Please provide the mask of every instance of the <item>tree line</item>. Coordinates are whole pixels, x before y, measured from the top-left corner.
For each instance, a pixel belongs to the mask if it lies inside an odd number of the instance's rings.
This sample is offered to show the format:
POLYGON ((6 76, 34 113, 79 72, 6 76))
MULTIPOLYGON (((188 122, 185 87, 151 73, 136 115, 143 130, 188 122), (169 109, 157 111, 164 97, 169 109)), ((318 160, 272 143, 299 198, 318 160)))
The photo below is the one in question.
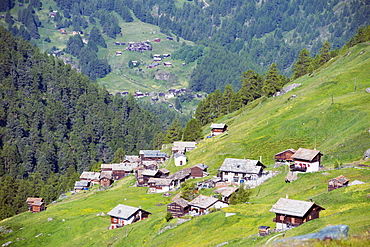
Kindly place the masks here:
POLYGON ((53 200, 63 191, 69 190, 80 173, 85 170, 90 170, 100 162, 108 163, 115 159, 117 150, 121 148, 125 154, 138 154, 139 150, 152 149, 157 146, 157 136, 168 128, 169 124, 153 112, 149 106, 144 108, 138 104, 133 96, 110 95, 106 90, 91 82, 87 76, 81 74, 53 56, 40 52, 38 48, 18 37, 14 37, 2 27, 0 27, 0 171, 1 183, 10 185, 0 191, 0 211, 4 209, 6 213, 0 212, 0 217, 7 217, 24 209, 19 202, 10 203, 18 193, 26 187, 30 187, 30 192, 23 193, 22 201, 26 195, 31 196, 43 195, 49 201, 53 200), (35 189, 31 186, 22 186, 23 181, 30 184, 36 183, 43 185, 35 189), (11 210, 4 205, 13 205, 11 210))

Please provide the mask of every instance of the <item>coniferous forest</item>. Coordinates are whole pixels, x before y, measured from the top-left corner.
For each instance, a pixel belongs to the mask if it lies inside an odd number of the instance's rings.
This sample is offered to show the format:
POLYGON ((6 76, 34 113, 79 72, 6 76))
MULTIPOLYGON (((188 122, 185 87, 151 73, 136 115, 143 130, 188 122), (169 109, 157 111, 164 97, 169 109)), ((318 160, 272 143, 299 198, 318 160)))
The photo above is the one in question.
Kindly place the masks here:
MULTIPOLYGON (((123 149, 125 154, 137 154, 142 149, 152 149, 156 147, 156 136, 170 125, 149 110, 144 110, 131 95, 124 98, 120 95, 112 96, 106 90, 91 82, 88 77, 79 73, 64 62, 44 53, 40 53, 39 49, 21 38, 14 37, 2 27, 0 28, 0 174, 1 179, 0 184, 0 219, 5 218, 24 210, 24 202, 26 197, 31 195, 44 197, 48 203, 61 193, 70 189, 81 171, 91 169, 100 162, 111 162, 119 148, 123 149)), ((174 118, 171 114, 167 113, 169 119, 174 118)))

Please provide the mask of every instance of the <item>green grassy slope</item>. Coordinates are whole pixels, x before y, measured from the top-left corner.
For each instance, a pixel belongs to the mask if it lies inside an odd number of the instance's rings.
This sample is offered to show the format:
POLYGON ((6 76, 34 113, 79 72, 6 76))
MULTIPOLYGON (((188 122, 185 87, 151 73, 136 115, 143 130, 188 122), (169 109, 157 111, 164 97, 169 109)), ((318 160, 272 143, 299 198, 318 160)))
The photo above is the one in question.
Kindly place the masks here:
MULTIPOLYGON (((307 200, 311 198, 325 209, 317 219, 285 233, 286 237, 314 232, 330 224, 349 224, 351 234, 363 234, 370 230, 370 220, 367 216, 370 209, 370 169, 350 168, 300 175, 298 180, 292 183, 285 183, 286 166, 278 169, 281 173, 264 184, 254 189, 249 204, 236 205, 208 215, 195 218, 174 228, 177 219, 165 222, 166 205, 171 200, 159 194, 146 194, 147 189, 132 187, 133 177, 126 178, 118 182, 113 188, 103 191, 92 190, 86 193, 81 193, 54 204, 49 205, 46 211, 36 214, 26 212, 0 222, 0 226, 11 228, 14 232, 6 234, 0 231, 0 244, 12 241, 13 246, 199 246, 215 246, 228 241, 228 246, 250 245, 255 246, 265 244, 269 237, 257 238, 258 225, 267 225, 274 227, 272 220, 275 215, 268 210, 278 199, 287 195, 292 199, 307 200), (119 203, 140 207, 152 213, 148 219, 119 229, 107 230, 110 221, 108 216, 96 216, 102 212, 106 213, 119 203), (342 174, 352 181, 357 179, 367 183, 327 192, 327 180, 342 174), (237 213, 233 216, 225 217, 225 212, 237 213), (174 227, 159 234, 167 226, 174 227), (53 220, 47 221, 50 216, 53 220)), ((313 148, 316 140, 317 148, 325 154, 324 165, 330 167, 335 159, 345 163, 359 160, 370 143, 369 124, 370 96, 364 89, 370 86, 370 73, 368 69, 370 64, 370 46, 362 44, 347 51, 310 77, 306 76, 297 80, 302 86, 283 96, 257 101, 238 112, 218 120, 229 124, 229 136, 207 139, 188 155, 189 163, 187 167, 202 162, 208 165, 211 175, 215 175, 224 158, 228 157, 256 159, 263 155, 263 161, 271 170, 273 154, 286 149, 302 147, 313 148), (293 94, 298 97, 289 100, 293 94)), ((172 171, 179 170, 169 163, 168 168, 172 171)), ((200 192, 211 195, 212 189, 200 192)))

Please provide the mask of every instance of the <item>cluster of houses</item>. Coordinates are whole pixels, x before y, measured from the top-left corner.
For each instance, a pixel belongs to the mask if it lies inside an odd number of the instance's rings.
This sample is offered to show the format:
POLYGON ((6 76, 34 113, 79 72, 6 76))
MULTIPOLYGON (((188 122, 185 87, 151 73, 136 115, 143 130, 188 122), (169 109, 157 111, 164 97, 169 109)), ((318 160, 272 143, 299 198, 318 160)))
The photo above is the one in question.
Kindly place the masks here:
MULTIPOLYGON (((131 51, 143 53, 141 52, 145 51, 151 51, 152 49, 152 47, 149 40, 145 41, 135 42, 130 42, 127 44, 126 51, 131 51)), ((125 43, 120 42, 116 42, 116 45, 125 45, 125 43)))

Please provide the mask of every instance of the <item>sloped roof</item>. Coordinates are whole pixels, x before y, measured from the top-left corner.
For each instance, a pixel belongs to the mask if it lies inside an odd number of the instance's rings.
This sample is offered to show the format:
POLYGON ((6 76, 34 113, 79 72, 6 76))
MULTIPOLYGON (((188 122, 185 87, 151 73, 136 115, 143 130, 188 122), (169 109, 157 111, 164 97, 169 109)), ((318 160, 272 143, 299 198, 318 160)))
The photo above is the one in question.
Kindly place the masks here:
POLYGON ((140 155, 144 155, 145 158, 164 158, 168 155, 165 153, 160 152, 160 150, 140 150, 140 155))
POLYGON ((130 163, 128 164, 124 163, 120 163, 118 164, 112 164, 112 170, 115 171, 122 171, 129 172, 133 170, 133 169, 137 167, 137 165, 130 163))
POLYGON ((202 163, 192 166, 194 167, 198 167, 203 170, 205 170, 209 167, 208 166, 202 163))
POLYGON ((246 173, 257 174, 259 173, 261 169, 265 168, 265 167, 261 162, 257 160, 241 159, 230 158, 226 158, 223 163, 219 169, 219 171, 230 172, 246 173))
POLYGON ((141 173, 141 175, 150 176, 155 176, 158 172, 158 170, 143 170, 141 173))
POLYGON ((224 124, 220 123, 222 124, 212 123, 210 127, 210 128, 214 129, 213 128, 221 129, 220 128, 222 129, 225 128, 226 124, 224 124))
POLYGON ((174 142, 173 145, 173 147, 179 147, 190 148, 188 147, 192 148, 195 148, 196 146, 196 142, 174 142))
POLYGON ((182 198, 179 198, 175 200, 171 203, 169 204, 175 203, 179 205, 184 208, 188 206, 189 206, 189 202, 186 200, 182 198))
POLYGON ((190 202, 189 201, 189 205, 205 209, 210 207, 218 201, 220 201, 216 198, 203 195, 200 195, 194 199, 190 202))
POLYGON ((216 193, 220 193, 222 196, 227 197, 228 197, 237 190, 238 190, 238 187, 219 187, 221 188, 217 188, 214 192, 216 193))
POLYGON ((127 219, 129 218, 139 210, 141 210, 146 212, 148 212, 139 208, 125 205, 121 204, 118 204, 117 206, 107 213, 110 216, 118 218, 127 219))
POLYGON ((190 176, 190 168, 185 168, 183 169, 178 171, 173 174, 169 175, 167 178, 176 180, 180 180, 186 178, 188 176, 190 176))
POLYGON ((296 200, 285 198, 280 198, 272 207, 269 211, 275 213, 293 216, 302 217, 314 206, 320 207, 323 211, 325 209, 312 202, 311 202, 296 200))
POLYGON ((308 161, 312 161, 318 154, 322 155, 319 150, 314 150, 302 148, 299 148, 291 157, 291 158, 296 159, 304 160, 308 161))
POLYGON ((275 155, 275 156, 286 152, 289 151, 293 152, 293 155, 296 151, 297 150, 290 148, 292 149, 288 149, 283 151, 276 154, 275 155))
POLYGON ((162 168, 158 170, 163 174, 167 174, 171 172, 169 170, 165 168, 162 168))
POLYGON ((186 159, 186 155, 178 153, 175 153, 174 155, 174 159, 175 158, 185 157, 186 159))
POLYGON ((339 176, 328 181, 333 181, 335 180, 342 184, 346 183, 347 182, 351 180, 342 175, 339 176))
POLYGON ((114 172, 110 171, 102 171, 100 177, 101 180, 103 178, 112 179, 112 173, 114 172))
POLYGON ((135 163, 140 162, 140 158, 139 156, 131 155, 125 155, 124 157, 124 161, 127 161, 131 163, 135 163))
POLYGON ((100 172, 88 172, 84 171, 84 173, 83 171, 80 177, 80 179, 96 180, 99 180, 100 174, 100 172))
POLYGON ((27 198, 26 202, 28 203, 41 202, 43 201, 43 198, 27 198))
POLYGON ((150 178, 148 182, 149 183, 153 183, 158 186, 170 186, 173 180, 172 179, 162 178, 150 178))
POLYGON ((101 164, 101 169, 112 169, 112 165, 114 164, 101 164))
POLYGON ((75 184, 74 188, 77 189, 87 187, 89 186, 89 181, 85 180, 80 180, 82 181, 76 181, 75 184))

